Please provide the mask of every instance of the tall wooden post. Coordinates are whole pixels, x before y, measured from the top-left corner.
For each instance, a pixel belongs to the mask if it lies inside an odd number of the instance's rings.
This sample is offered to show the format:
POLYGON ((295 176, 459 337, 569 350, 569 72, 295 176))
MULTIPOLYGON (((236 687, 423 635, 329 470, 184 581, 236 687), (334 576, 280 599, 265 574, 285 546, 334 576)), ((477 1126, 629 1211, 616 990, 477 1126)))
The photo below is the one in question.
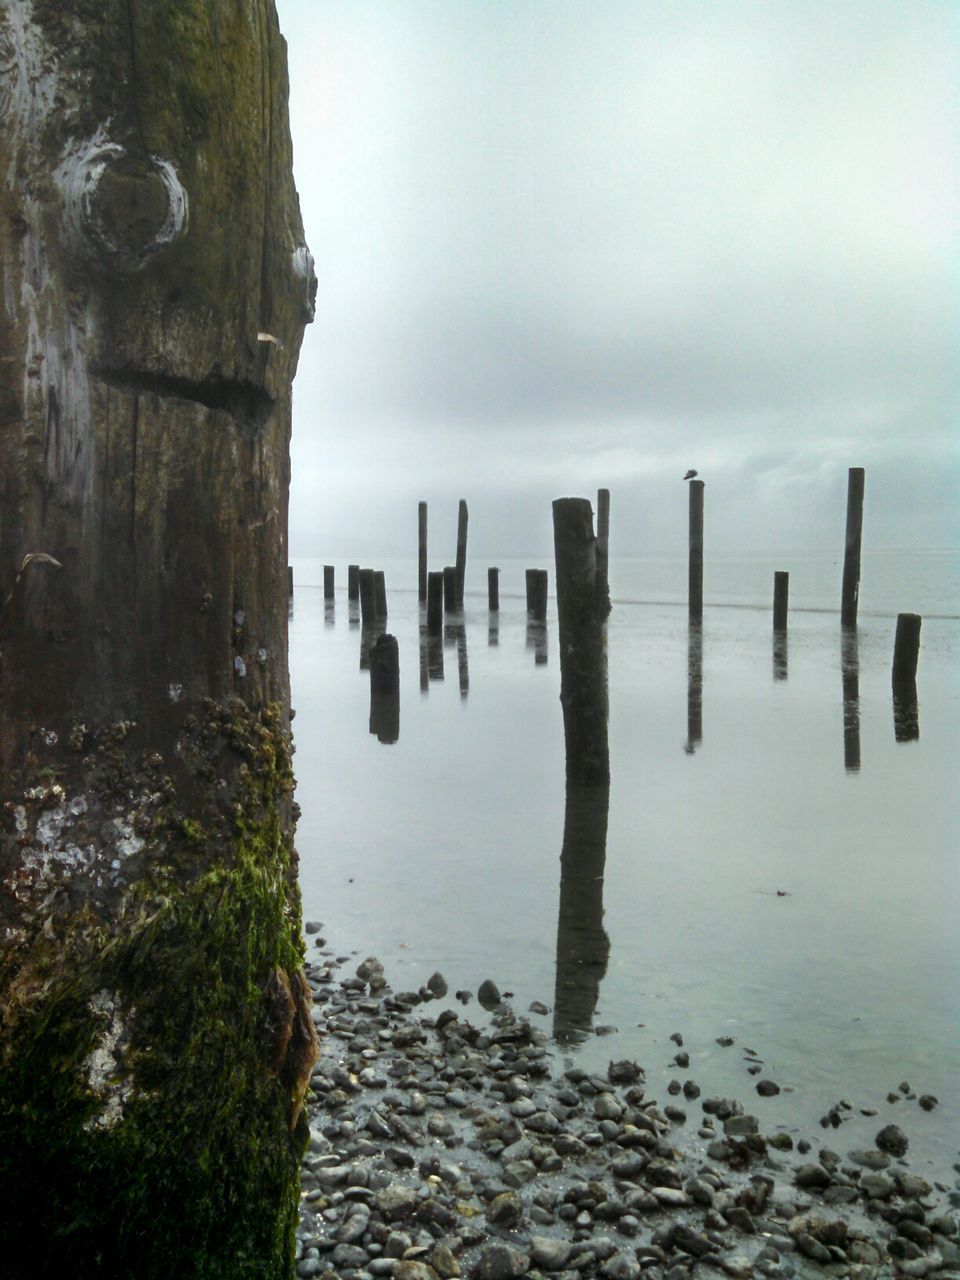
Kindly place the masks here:
POLYGON ((293 818, 287 653, 290 388, 315 285, 292 177, 285 50, 273 0, 14 3, 0 4, 0 280, 0 902, 0 1271, 7 1275, 282 1278, 293 1274, 302 1151, 309 1131, 302 1107, 317 1049, 303 960, 293 818), (38 1233, 37 1206, 52 1206, 38 1233))
POLYGON ((857 622, 861 561, 861 550, 865 473, 862 467, 849 468, 846 519, 845 548, 843 570, 841 612, 841 625, 845 627, 855 627, 857 622))
POLYGON ((588 499, 562 498, 553 502, 557 605, 561 663, 561 694, 566 752, 566 773, 568 786, 605 785, 610 782, 607 728, 607 690, 603 619, 597 596, 596 539, 593 530, 593 512, 588 499))
POLYGON ((784 571, 775 571, 774 578, 773 613, 773 629, 778 632, 785 631, 787 627, 788 608, 789 574, 784 571))
POLYGON ((610 490, 602 487, 598 492, 597 525, 597 554, 598 598, 603 616, 608 615, 611 610, 609 583, 609 533, 610 511, 610 490))
POLYGON ((499 612, 499 568, 495 567, 488 567, 488 608, 490 612, 499 612))
POLYGON ((332 565, 324 565, 323 570, 323 592, 325 601, 332 601, 335 597, 335 567, 332 565))
POLYGON ((468 513, 466 501, 462 498, 459 502, 456 560, 456 609, 463 610, 467 541, 468 513))
POLYGON ((418 505, 418 600, 421 605, 426 604, 428 584, 427 533, 428 510, 426 501, 420 501, 418 505))
POLYGON ((359 565, 351 563, 348 567, 348 601, 359 601, 359 565))
POLYGON ((702 620, 703 606, 703 553, 704 513, 704 484, 702 480, 694 479, 689 482, 689 554, 688 577, 688 598, 689 616, 692 621, 702 620))

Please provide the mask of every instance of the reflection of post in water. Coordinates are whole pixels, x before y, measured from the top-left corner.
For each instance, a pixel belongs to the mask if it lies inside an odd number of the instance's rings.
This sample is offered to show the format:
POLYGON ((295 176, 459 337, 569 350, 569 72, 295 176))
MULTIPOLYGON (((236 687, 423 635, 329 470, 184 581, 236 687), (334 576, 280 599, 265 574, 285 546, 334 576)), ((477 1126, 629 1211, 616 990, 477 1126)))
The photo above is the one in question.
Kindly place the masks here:
POLYGON ((844 627, 841 631, 841 662, 843 701, 844 764, 847 772, 857 772, 860 768, 860 726, 858 637, 856 627, 844 627))
POLYGON ((335 604, 333 600, 324 600, 324 617, 325 627, 331 627, 335 625, 335 604))
POLYGON ((788 676, 788 632, 784 631, 773 631, 773 680, 786 680, 788 676))
POLYGON ((469 677, 466 632, 465 626, 460 625, 457 632, 457 644, 459 687, 461 698, 466 698, 469 690, 469 677))
POLYGON ((488 647, 498 647, 499 643, 499 612, 490 612, 488 619, 488 647))
POLYGON ((458 614, 455 621, 445 624, 444 629, 444 647, 456 646, 458 664, 459 686, 461 697, 466 697, 469 690, 469 677, 466 632, 462 614, 458 614))
POLYGON ((546 665, 548 660, 548 639, 546 623, 535 619, 532 615, 528 614, 526 630, 526 648, 534 650, 535 665, 546 665))
POLYGON ((892 676, 893 703, 895 739, 898 743, 919 740, 919 721, 916 680, 921 624, 921 616, 905 613, 898 615, 892 676))
POLYGON ((575 1043, 584 1039, 590 1032, 598 998, 600 983, 606 973, 609 951, 609 940, 603 927, 603 889, 610 786, 568 786, 566 794, 557 943, 553 1034, 560 1043, 575 1043))
POLYGON ((702 622, 690 621, 688 631, 688 676, 687 699, 687 739, 684 749, 687 754, 693 754, 702 739, 702 689, 703 685, 702 664, 702 622))
POLYGON ((358 600, 348 600, 348 619, 349 627, 352 631, 360 626, 360 608, 358 600))
POLYGON ((381 634, 370 649, 370 707, 369 732, 377 736, 380 742, 388 744, 395 743, 399 738, 399 666, 398 643, 393 635, 381 634))
POLYGON ((360 643, 359 670, 365 671, 370 669, 370 657, 372 649, 383 632, 382 627, 376 624, 368 626, 364 624, 361 628, 360 643))
POLYGON ((428 635, 426 623, 426 608, 421 606, 419 624, 419 685, 421 693, 427 693, 429 685, 428 650, 428 635))

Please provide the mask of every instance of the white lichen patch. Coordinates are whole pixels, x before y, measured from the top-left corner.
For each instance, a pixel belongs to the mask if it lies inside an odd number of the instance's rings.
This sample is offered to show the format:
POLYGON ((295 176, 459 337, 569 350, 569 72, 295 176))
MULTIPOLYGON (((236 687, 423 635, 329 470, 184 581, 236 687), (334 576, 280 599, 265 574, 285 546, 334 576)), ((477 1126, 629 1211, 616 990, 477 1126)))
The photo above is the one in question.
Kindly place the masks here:
POLYGON ((122 1119, 123 1109, 132 1091, 126 1076, 123 1060, 129 1037, 129 1018, 124 1017, 118 994, 103 989, 89 1001, 90 1016, 103 1024, 103 1031, 96 1044, 87 1056, 81 1068, 86 1086, 99 1102, 99 1111, 86 1123, 89 1129, 110 1129, 122 1119))
POLYGON ((6 0, 0 11, 0 119, 10 123, 11 163, 7 177, 11 181, 15 173, 20 144, 40 130, 53 108, 57 78, 50 51, 33 21, 33 0, 6 0))

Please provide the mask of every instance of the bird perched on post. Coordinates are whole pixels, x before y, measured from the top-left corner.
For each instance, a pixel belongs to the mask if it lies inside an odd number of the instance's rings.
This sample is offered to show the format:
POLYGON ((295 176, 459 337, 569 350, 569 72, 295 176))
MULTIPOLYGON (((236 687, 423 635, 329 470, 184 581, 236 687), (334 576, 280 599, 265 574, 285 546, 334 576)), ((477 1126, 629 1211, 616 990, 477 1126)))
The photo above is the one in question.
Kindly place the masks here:
POLYGON ((690 480, 698 476, 698 471, 694 469, 689 469, 683 478, 684 481, 690 480))

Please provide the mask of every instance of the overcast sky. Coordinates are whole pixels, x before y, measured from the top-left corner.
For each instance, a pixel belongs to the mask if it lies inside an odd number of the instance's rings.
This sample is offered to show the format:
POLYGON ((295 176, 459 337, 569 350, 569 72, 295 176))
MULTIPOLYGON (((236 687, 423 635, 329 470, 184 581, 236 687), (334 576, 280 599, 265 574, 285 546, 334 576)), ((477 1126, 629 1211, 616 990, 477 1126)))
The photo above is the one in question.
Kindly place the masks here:
POLYGON ((293 555, 348 556, 416 550, 416 501, 429 500, 431 535, 455 534, 457 497, 469 500, 472 550, 518 556, 551 548, 550 499, 612 489, 611 553, 686 551, 685 468, 696 467, 706 481, 707 550, 828 548, 843 540, 847 467, 866 467, 865 546, 960 547, 960 287, 960 7, 951 0, 656 0, 277 0, 289 51, 295 174, 319 283, 316 321, 306 334, 295 390, 291 531, 293 555))

